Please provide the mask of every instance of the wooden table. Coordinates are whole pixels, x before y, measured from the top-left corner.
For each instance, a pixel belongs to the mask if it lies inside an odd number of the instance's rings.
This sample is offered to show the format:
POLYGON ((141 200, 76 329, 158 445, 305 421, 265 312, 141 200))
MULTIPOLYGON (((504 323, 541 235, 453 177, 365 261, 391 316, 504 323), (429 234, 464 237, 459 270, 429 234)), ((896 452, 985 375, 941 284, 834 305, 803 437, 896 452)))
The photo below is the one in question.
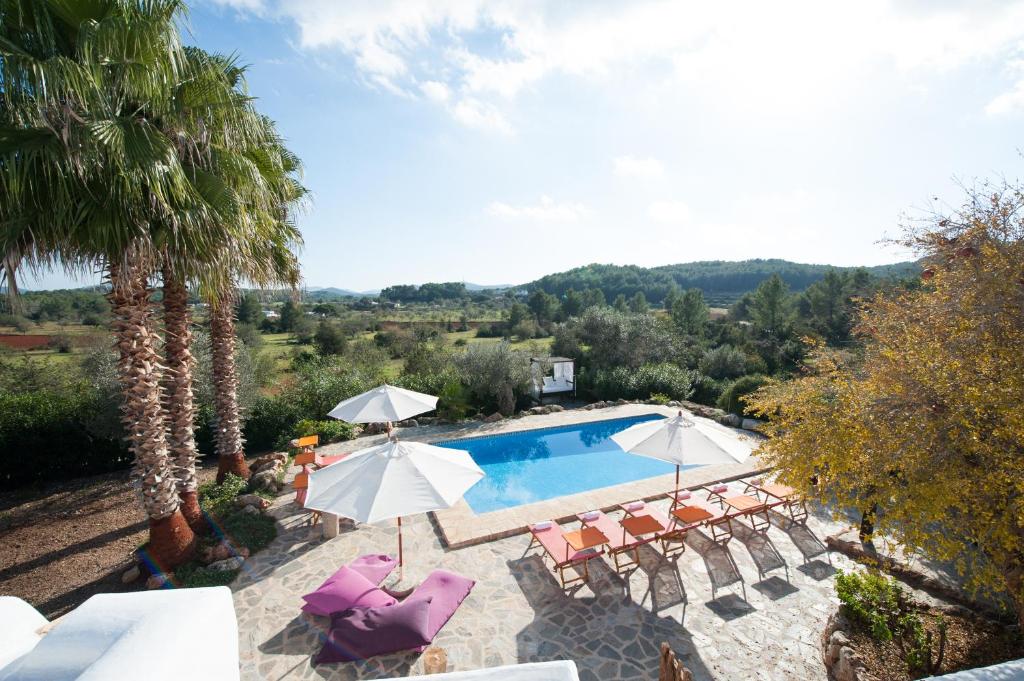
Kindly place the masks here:
POLYGON ((783 506, 790 516, 793 521, 800 523, 805 523, 807 519, 808 515, 804 501, 799 497, 794 489, 788 486, 777 483, 770 483, 757 488, 766 494, 766 498, 771 497, 780 500, 772 506, 783 506))
POLYGON ((764 532, 770 527, 771 523, 768 513, 768 508, 765 503, 754 497, 747 495, 739 495, 723 499, 725 504, 739 512, 738 515, 745 515, 749 517, 754 530, 760 532, 764 532))
POLYGON ((796 493, 794 489, 788 486, 777 483, 763 484, 758 489, 768 495, 781 500, 787 500, 796 495, 796 493))
POLYGON ((685 524, 690 525, 702 522, 715 516, 706 509, 699 506, 682 506, 672 511, 672 515, 685 524))
POLYGON ((609 543, 608 537, 598 529, 593 527, 584 527, 579 530, 563 533, 563 537, 571 547, 577 551, 581 551, 609 543))
POLYGON ((641 537, 642 535, 662 532, 666 528, 657 520, 649 515, 641 515, 628 517, 620 521, 620 524, 627 532, 635 537, 641 537))

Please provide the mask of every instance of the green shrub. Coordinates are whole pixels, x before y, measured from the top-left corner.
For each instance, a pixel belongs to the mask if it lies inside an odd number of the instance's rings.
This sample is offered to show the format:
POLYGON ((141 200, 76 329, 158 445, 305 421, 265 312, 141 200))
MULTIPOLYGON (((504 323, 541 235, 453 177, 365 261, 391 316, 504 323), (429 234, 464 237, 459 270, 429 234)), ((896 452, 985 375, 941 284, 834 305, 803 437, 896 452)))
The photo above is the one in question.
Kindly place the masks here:
POLYGON ((649 396, 649 401, 661 405, 665 405, 672 400, 669 396, 662 393, 654 393, 649 396))
POLYGON ((454 341, 453 345, 456 347, 463 347, 467 345, 468 343, 467 339, 463 338, 459 338, 454 341))
POLYGON ((744 413, 744 404, 741 398, 757 390, 768 382, 768 377, 760 374, 751 374, 737 379, 726 386, 719 397, 717 403, 718 408, 739 415, 744 413))
POLYGON ((231 583, 241 570, 220 571, 211 569, 196 562, 192 562, 179 567, 174 574, 174 583, 178 586, 184 588, 196 588, 218 586, 225 586, 231 583))
POLYGON ((261 396, 256 398, 246 417, 243 432, 249 452, 267 451, 278 446, 282 438, 286 439, 303 416, 299 407, 293 401, 279 397, 265 397, 261 396))
POLYGON ((901 603, 903 599, 901 590, 894 580, 888 579, 879 573, 863 571, 846 573, 840 570, 836 576, 835 588, 846 615, 852 620, 865 626, 877 641, 891 641, 893 637, 893 626, 900 617, 901 603))
POLYGON ((267 546, 277 535, 277 527, 273 517, 265 514, 248 514, 235 507, 224 516, 219 519, 217 529, 236 546, 246 546, 252 553, 261 550, 267 546))
POLYGON ((355 438, 355 425, 346 422, 332 419, 323 421, 307 419, 303 419, 296 424, 292 431, 292 437, 297 438, 315 434, 319 436, 320 444, 349 440, 355 438))
POLYGON ((71 478, 123 469, 131 464, 131 455, 116 433, 105 433, 94 427, 99 415, 106 407, 102 395, 86 386, 71 390, 38 390, 15 393, 0 394, 0 488, 11 488, 39 481, 71 478))
POLYGON ((229 473, 221 484, 211 481, 200 485, 198 492, 200 506, 202 510, 212 515, 219 516, 224 515, 234 508, 233 500, 247 489, 247 481, 236 475, 229 473))
POLYGON ((709 376, 699 373, 695 375, 693 382, 693 392, 690 399, 695 402, 706 405, 715 406, 727 383, 723 381, 716 380, 709 376))
POLYGON ((645 399, 654 394, 664 395, 673 400, 687 399, 692 391, 693 373, 674 364, 663 363, 644 365, 635 370, 624 366, 581 373, 581 383, 595 397, 601 399, 645 399))

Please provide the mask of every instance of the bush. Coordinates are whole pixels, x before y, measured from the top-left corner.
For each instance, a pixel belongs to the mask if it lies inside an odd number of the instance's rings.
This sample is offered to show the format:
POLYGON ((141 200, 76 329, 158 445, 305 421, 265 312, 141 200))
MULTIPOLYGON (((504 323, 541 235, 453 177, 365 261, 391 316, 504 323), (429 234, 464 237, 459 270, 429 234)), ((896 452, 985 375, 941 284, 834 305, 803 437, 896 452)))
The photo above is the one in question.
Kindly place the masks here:
POLYGON ((869 629, 876 640, 890 642, 893 638, 893 629, 889 625, 900 617, 902 595, 901 590, 894 580, 890 580, 878 573, 866 572, 853 572, 847 573, 840 570, 836 576, 835 587, 837 595, 843 605, 844 612, 850 619, 863 625, 869 629))
POLYGON ((743 416, 745 405, 741 398, 757 390, 768 382, 768 377, 760 374, 751 374, 737 379, 726 386, 718 399, 717 406, 725 411, 743 416))
POLYGON ((248 450, 252 452, 266 451, 277 447, 281 439, 294 430, 295 426, 303 417, 300 407, 292 401, 283 397, 261 397, 256 399, 246 416, 243 432, 248 450))
POLYGON ((58 334, 51 337, 47 344, 48 347, 62 354, 66 354, 71 352, 73 348, 73 342, 71 337, 65 334, 58 334))
POLYGON ((235 578, 241 570, 213 570, 197 562, 191 562, 178 568, 174 574, 174 583, 181 588, 196 588, 229 585, 235 578))
POLYGON ((715 406, 725 387, 728 382, 715 380, 709 376, 698 374, 693 378, 693 392, 690 399, 695 402, 706 405, 715 406))
POLYGON ((714 379, 734 379, 747 373, 748 361, 747 356, 741 351, 729 345, 722 345, 705 351, 699 362, 700 371, 714 379))
POLYGON ((93 432, 89 423, 105 406, 99 393, 86 386, 71 390, 38 390, 30 392, 0 394, 0 488, 11 488, 43 480, 64 479, 125 469, 131 464, 131 456, 120 437, 93 432))
POLYGON ((637 369, 618 367, 582 373, 580 379, 586 390, 599 399, 645 399, 654 394, 661 394, 673 400, 687 399, 692 391, 693 373, 674 364, 664 363, 643 365, 637 369))
POLYGON ((650 395, 649 401, 661 405, 665 405, 672 400, 669 396, 661 393, 655 393, 650 395))
POLYGON ((212 515, 219 516, 226 515, 233 507, 234 499, 247 489, 247 482, 239 476, 229 473, 220 485, 213 481, 201 484, 198 490, 199 503, 202 510, 212 515))
POLYGON ((319 420, 303 419, 296 424, 292 431, 292 437, 297 438, 312 435, 318 435, 320 444, 349 440, 354 438, 356 427, 352 424, 342 421, 333 419, 325 420, 319 420))
POLYGON ((505 336, 506 332, 504 324, 500 323, 483 323, 477 328, 475 336, 478 338, 500 338, 505 336))

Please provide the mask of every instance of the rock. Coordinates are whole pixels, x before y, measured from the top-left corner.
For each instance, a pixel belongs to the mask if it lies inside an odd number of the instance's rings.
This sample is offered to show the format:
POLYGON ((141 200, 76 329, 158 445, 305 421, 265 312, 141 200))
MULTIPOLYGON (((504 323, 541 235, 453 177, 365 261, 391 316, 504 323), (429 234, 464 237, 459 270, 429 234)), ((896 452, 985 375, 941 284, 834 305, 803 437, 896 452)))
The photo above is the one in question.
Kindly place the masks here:
POLYGON ((605 401, 597 401, 599 402, 594 403, 594 408, 597 409, 601 409, 605 408, 609 406, 607 402, 605 401))
POLYGON ((680 407, 681 403, 680 402, 675 400, 672 400, 667 403, 667 406, 672 407, 680 407))
POLYGON ((417 419, 406 419, 395 424, 395 426, 400 428, 411 427, 418 427, 419 425, 417 419))
POLYGON ((849 645, 849 640, 843 631, 834 631, 828 641, 825 658, 827 666, 831 667, 837 662, 842 648, 849 645))
POLYGON ((275 473, 271 471, 263 471, 253 475, 250 479, 249 484, 249 488, 254 491, 261 490, 272 492, 276 492, 280 489, 280 484, 275 473))
POLYGON ((261 512, 260 509, 255 506, 251 505, 245 505, 241 510, 241 512, 250 515, 260 515, 261 512))
POLYGON ((233 551, 231 546, 223 542, 213 547, 213 548, 210 554, 211 562, 215 562, 224 560, 232 556, 233 551))
POLYGON ((721 424, 733 427, 740 427, 741 423, 741 418, 734 414, 729 413, 717 417, 715 420, 721 424))
POLYGON ((211 563, 208 568, 215 571, 227 571, 240 569, 245 562, 245 558, 239 555, 240 556, 233 556, 229 558, 211 563))
POLYGON ((503 418, 500 412, 496 412, 484 418, 482 422, 489 423, 494 423, 502 420, 503 418))
POLYGON ((257 458, 249 465, 250 471, 257 472, 265 467, 269 464, 276 463, 283 465, 288 459, 288 455, 279 451, 278 453, 268 454, 257 458))
POLYGON ((757 419, 747 418, 743 418, 740 427, 746 430, 757 431, 763 422, 757 419))
POLYGON ((168 581, 167 577, 163 575, 151 575, 146 582, 146 588, 150 590, 163 588, 167 585, 168 581))
POLYGON ((254 506, 260 509, 264 509, 270 507, 270 502, 257 494, 244 494, 238 496, 235 500, 235 504, 240 507, 250 506, 254 506))
POLYGON ((591 403, 592 404, 587 404, 581 408, 584 410, 588 410, 587 411, 595 409, 595 405, 591 403))
POLYGON ((617 405, 624 405, 629 403, 626 399, 622 398, 620 398, 614 402, 617 405))
POLYGON ((136 581, 140 578, 141 574, 140 568, 137 565, 130 568, 122 574, 121 579, 122 583, 129 584, 136 581))
POLYGON ((849 646, 844 646, 839 649, 838 659, 832 670, 836 681, 861 681, 866 678, 865 671, 865 666, 861 660, 849 646))

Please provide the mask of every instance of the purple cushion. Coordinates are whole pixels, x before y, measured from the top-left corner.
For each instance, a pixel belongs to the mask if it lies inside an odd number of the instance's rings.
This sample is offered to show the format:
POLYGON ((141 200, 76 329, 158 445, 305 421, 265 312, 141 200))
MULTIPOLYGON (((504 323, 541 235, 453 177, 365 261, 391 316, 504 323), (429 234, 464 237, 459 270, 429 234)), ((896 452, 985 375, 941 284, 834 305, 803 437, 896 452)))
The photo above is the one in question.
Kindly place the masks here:
MULTIPOLYGON (((348 564, 349 568, 357 572, 373 583, 378 585, 393 571, 398 562, 392 557, 384 554, 372 554, 362 556, 354 560, 348 564)), ((327 580, 332 581, 333 576, 327 580)))
POLYGON ((430 620, 431 598, 414 599, 410 598, 398 605, 385 607, 355 608, 334 614, 325 644, 315 659, 315 664, 353 661, 402 650, 415 649, 429 644, 432 636, 428 634, 430 620))
POLYGON ((356 570, 345 565, 327 582, 315 591, 302 597, 306 602, 302 610, 313 614, 325 616, 355 607, 378 607, 394 605, 397 601, 379 588, 356 570))
POLYGON ((429 639, 433 639, 456 611, 462 602, 468 596, 476 581, 442 570, 435 570, 407 597, 404 603, 425 599, 430 600, 431 604, 429 615, 429 639))

